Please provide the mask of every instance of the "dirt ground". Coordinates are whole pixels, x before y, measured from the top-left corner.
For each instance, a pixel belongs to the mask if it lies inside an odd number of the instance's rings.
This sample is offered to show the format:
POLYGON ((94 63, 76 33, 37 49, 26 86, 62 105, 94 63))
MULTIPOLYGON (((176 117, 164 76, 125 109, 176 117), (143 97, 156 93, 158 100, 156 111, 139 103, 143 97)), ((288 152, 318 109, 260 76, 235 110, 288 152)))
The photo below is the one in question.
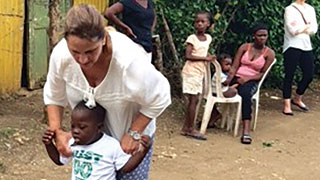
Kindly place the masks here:
MULTIPOLYGON (((320 122, 320 87, 308 91, 305 101, 311 108, 310 112, 304 113, 293 107, 295 116, 291 117, 282 115, 282 103, 280 90, 262 91, 261 96, 258 122, 256 131, 252 133, 253 139, 253 145, 241 145, 238 137, 234 137, 223 129, 209 129, 207 133, 208 141, 199 141, 181 136, 179 132, 183 122, 184 106, 181 101, 176 100, 163 114, 157 121, 158 126, 154 149, 153 159, 150 180, 213 180, 228 179, 239 180, 243 179, 250 180, 291 180, 320 179, 320 122)), ((21 91, 13 96, 0 96, 0 180, 58 180, 70 178, 70 166, 58 167, 50 161, 41 142, 41 137, 46 125, 43 115, 43 106, 41 90, 31 92, 21 91)), ((68 120, 64 120, 65 126, 69 125, 68 120)))

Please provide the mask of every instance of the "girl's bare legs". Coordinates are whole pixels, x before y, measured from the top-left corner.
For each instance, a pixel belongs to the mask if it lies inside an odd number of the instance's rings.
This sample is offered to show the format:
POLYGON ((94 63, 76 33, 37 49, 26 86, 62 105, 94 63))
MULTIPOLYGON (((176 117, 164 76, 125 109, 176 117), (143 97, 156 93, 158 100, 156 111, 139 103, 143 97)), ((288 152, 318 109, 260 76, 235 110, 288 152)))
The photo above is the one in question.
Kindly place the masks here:
POLYGON ((192 133, 194 130, 194 122, 196 114, 196 109, 199 99, 199 95, 192 95, 190 94, 188 98, 189 100, 188 104, 186 108, 186 118, 184 122, 184 124, 182 128, 182 132, 192 133))

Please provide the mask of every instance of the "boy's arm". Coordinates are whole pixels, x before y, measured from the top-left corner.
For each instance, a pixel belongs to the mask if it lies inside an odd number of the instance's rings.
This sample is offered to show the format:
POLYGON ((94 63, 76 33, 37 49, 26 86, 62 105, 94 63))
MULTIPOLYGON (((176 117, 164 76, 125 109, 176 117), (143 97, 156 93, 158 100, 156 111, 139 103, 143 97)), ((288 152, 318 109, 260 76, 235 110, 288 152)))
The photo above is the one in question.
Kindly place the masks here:
POLYGON ((146 155, 149 150, 151 146, 151 142, 150 144, 151 138, 148 136, 145 135, 141 137, 140 146, 141 150, 137 151, 128 161, 118 172, 119 173, 127 173, 133 171, 142 161, 146 155))
POLYGON ((53 143, 53 139, 55 135, 54 131, 48 130, 44 133, 44 134, 42 138, 43 143, 44 143, 48 154, 51 159, 55 164, 59 165, 63 165, 60 161, 60 159, 59 161, 60 155, 56 147, 53 143))
POLYGON ((60 161, 60 155, 56 147, 53 143, 46 145, 46 149, 49 156, 53 162, 57 165, 63 165, 60 161))

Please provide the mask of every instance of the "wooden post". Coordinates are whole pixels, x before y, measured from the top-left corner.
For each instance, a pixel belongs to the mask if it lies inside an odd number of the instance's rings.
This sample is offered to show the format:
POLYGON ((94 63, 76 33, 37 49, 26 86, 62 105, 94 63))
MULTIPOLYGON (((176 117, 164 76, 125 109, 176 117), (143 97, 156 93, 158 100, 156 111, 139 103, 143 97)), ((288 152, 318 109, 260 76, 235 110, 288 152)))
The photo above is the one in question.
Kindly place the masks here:
POLYGON ((162 9, 161 10, 162 20, 163 20, 166 36, 167 36, 171 51, 172 51, 173 56, 176 66, 177 64, 179 68, 180 67, 179 64, 180 64, 179 61, 178 54, 176 50, 172 36, 170 29, 166 20, 162 9))
POLYGON ((162 48, 161 43, 160 36, 158 35, 153 35, 152 39, 154 50, 153 49, 153 54, 152 59, 153 63, 158 70, 162 73, 164 73, 163 68, 163 56, 161 46, 162 48))

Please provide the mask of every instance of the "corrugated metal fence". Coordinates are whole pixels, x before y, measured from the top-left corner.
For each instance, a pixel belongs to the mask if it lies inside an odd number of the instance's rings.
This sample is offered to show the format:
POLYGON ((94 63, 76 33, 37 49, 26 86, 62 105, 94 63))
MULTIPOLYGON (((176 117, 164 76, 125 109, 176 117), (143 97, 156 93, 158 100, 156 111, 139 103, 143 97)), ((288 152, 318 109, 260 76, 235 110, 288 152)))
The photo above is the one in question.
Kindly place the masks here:
POLYGON ((0 0, 0 62, 0 93, 17 91, 20 87, 21 75, 23 48, 23 41, 24 19, 24 0, 0 0))
POLYGON ((74 5, 83 4, 89 4, 93 5, 101 12, 103 12, 105 8, 109 1, 107 0, 74 0, 74 5))

